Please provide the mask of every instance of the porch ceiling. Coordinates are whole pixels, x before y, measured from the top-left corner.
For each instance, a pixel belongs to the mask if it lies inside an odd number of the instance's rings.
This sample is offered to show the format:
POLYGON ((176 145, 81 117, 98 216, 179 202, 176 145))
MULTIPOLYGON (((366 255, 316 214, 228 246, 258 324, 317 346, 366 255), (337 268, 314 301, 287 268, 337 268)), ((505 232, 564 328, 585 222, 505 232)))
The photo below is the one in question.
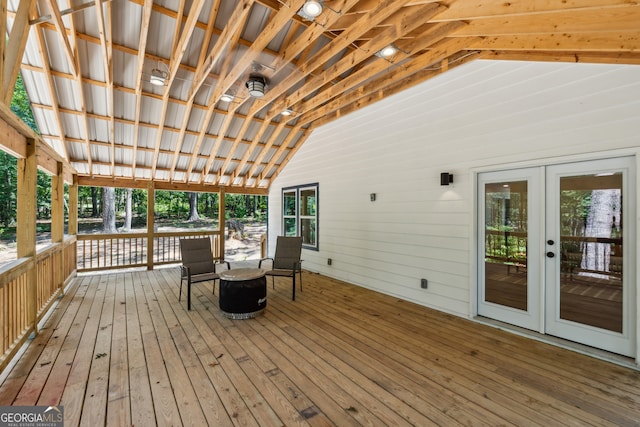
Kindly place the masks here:
POLYGON ((225 186, 249 192, 267 188, 316 127, 477 58, 640 64, 640 3, 628 0, 520 1, 338 0, 325 0, 323 12, 312 22, 297 14, 305 0, 156 0, 33 0, 8 0, 9 55, 21 50, 14 36, 27 36, 20 68, 42 137, 84 177, 115 179, 122 185, 151 180, 177 185, 225 186), (264 97, 251 97, 245 84, 252 74, 267 80, 264 97), (392 42, 399 50, 387 60, 374 55, 392 42), (166 83, 158 87, 149 83, 153 73, 165 75, 166 83), (224 101, 224 94, 233 95, 232 101, 224 101))

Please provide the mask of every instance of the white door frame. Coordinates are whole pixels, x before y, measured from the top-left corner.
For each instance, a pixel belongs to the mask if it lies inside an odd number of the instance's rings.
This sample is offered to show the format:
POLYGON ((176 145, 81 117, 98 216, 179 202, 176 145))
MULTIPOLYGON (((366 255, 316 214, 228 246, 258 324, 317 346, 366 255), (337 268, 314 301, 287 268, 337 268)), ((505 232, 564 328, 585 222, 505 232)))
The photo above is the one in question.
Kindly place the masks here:
MULTIPOLYGON (((480 201, 478 199, 479 175, 485 172, 494 172, 531 167, 548 166, 557 164, 631 156, 635 159, 634 170, 636 178, 629 183, 635 186, 636 191, 640 191, 640 148, 634 148, 611 150, 604 152, 596 152, 584 153, 560 157, 519 161, 507 164, 498 164, 479 166, 471 169, 472 181, 471 193, 473 212, 470 227, 470 240, 472 247, 469 256, 469 269, 471 280, 469 306, 470 318, 475 318, 479 315, 478 310, 480 279, 478 255, 479 241, 479 217, 478 219, 480 201)), ((634 359, 638 367, 640 364, 640 305, 640 267, 629 275, 635 284, 635 343, 635 354, 631 355, 634 359)), ((629 235, 630 245, 635 244, 635 257, 627 262, 637 265, 640 261, 640 239, 638 235, 640 228, 640 197, 636 197, 635 204, 636 218, 629 218, 627 223, 629 227, 633 221, 634 231, 629 235)), ((555 340, 546 340, 542 334, 536 338, 553 344, 583 352, 579 347, 575 347, 570 344, 563 344, 555 340)), ((498 327, 516 332, 516 329, 498 325, 498 327)), ((540 298, 545 299, 544 287, 542 287, 540 298)), ((544 325, 542 320, 539 332, 544 333, 544 325)), ((541 307, 541 319, 544 319, 544 314, 541 307)), ((597 356, 597 353, 587 352, 589 354, 597 356)), ((546 227, 543 222, 542 227, 546 227)))

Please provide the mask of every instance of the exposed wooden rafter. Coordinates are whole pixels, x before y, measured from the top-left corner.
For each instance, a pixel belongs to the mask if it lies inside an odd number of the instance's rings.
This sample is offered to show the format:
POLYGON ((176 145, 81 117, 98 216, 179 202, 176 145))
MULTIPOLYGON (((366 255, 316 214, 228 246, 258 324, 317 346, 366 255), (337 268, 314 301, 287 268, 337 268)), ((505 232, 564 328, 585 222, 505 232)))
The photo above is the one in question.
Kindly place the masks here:
POLYGON ((305 0, 166 0, 161 3, 150 0, 80 0, 42 0, 40 17, 32 1, 11 2, 0 0, 0 15, 5 14, 1 5, 9 5, 5 17, 10 36, 0 52, 0 73, 3 77, 3 101, 8 104, 21 61, 28 91, 34 91, 34 111, 45 136, 82 173, 101 179, 153 180, 198 188, 229 186, 237 190, 256 191, 270 184, 315 128, 477 58, 627 64, 640 65, 640 3, 627 0, 480 2, 469 0, 327 0, 323 12, 311 21, 297 14, 305 0), (249 97, 244 86, 249 75, 257 71, 269 81, 263 97, 249 97), (150 87, 147 77, 151 64, 165 64, 166 86, 150 87), (392 43, 399 49, 394 56, 384 59, 375 53, 392 43), (236 94, 234 102, 219 102, 226 92, 236 94), (293 110, 290 116, 281 114, 286 109, 293 110))

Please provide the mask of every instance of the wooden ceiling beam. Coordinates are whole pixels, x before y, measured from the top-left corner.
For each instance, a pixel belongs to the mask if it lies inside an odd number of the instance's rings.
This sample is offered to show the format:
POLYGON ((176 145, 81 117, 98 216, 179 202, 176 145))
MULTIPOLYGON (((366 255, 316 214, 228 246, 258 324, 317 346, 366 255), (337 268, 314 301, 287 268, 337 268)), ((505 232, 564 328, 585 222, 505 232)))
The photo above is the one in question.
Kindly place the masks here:
POLYGON ((640 27, 634 31, 609 33, 602 32, 573 34, 552 34, 484 37, 467 47, 472 50, 533 50, 575 52, 631 52, 640 50, 640 27))
MULTIPOLYGON (((455 33, 466 26, 466 23, 458 21, 440 23, 427 27, 425 31, 410 42, 402 47, 407 51, 399 50, 393 58, 393 62, 387 62, 387 60, 381 58, 373 62, 369 62, 367 66, 353 73, 337 83, 329 87, 315 96, 297 105, 295 110, 300 114, 304 114, 308 112, 314 112, 313 116, 317 117, 318 112, 325 112, 326 108, 318 108, 332 99, 357 87, 364 84, 375 76, 380 73, 387 73, 396 66, 393 64, 400 64, 406 59, 432 46, 455 33)), ((455 51, 462 49, 460 43, 456 43, 455 51)))
POLYGON ((199 89, 201 88, 212 69, 223 56, 225 52, 231 51, 231 45, 230 41, 236 38, 239 39, 240 35, 250 11, 254 3, 254 0, 241 0, 236 6, 224 29, 219 36, 206 59, 200 65, 196 71, 192 85, 189 91, 188 100, 195 97, 199 89))
MULTIPOLYGON (((215 138, 213 145, 210 151, 210 157, 202 170, 199 182, 203 183, 206 178, 218 152, 219 147, 223 140, 226 132, 235 115, 238 105, 234 108, 232 103, 225 114, 224 120, 217 138, 215 138)), ((204 116, 202 129, 197 139, 188 167, 188 174, 191 174, 195 165, 196 155, 200 150, 205 139, 205 134, 207 129, 214 114, 214 109, 211 105, 204 116)), ((220 44, 220 48, 226 51, 227 46, 232 46, 239 40, 241 33, 239 28, 237 28, 234 34, 229 33, 228 38, 220 44)), ((221 74, 225 74, 231 66, 232 55, 227 55, 221 69, 221 74)), ((216 61, 222 56, 222 52, 219 52, 216 57, 216 61)), ((247 19, 249 15, 243 15, 243 19, 247 19)), ((208 61, 208 57, 204 62, 208 61)))
MULTIPOLYGON (((171 182, 167 181, 153 180, 153 187, 157 190, 173 191, 204 192, 208 193, 217 192, 224 190, 228 194, 239 194, 268 195, 268 189, 264 188, 258 188, 230 189, 226 186, 222 186, 207 184, 200 185, 191 183, 189 184, 171 182)), ((147 189, 151 180, 145 179, 133 179, 125 177, 120 177, 90 176, 78 174, 78 185, 82 186, 99 187, 111 187, 124 188, 147 189)))
MULTIPOLYGON (((206 57, 209 43, 214 30, 215 18, 218 12, 220 4, 220 0, 216 0, 211 7, 208 24, 200 51, 198 62, 196 69, 202 68, 206 57)), ((184 137, 192 114, 195 97, 189 97, 186 104, 185 112, 177 141, 184 141, 184 137)), ((192 152, 192 157, 187 168, 188 172, 185 174, 187 181, 194 164, 198 158, 198 154, 203 140, 198 139, 195 147, 192 152)), ((173 176, 178 160, 178 155, 182 150, 184 144, 176 144, 170 175, 173 176)))
POLYGON ((260 179, 256 179, 256 186, 260 180, 267 179, 271 181, 274 179, 274 175, 277 175, 278 171, 277 170, 270 174, 269 173, 271 169, 278 165, 278 170, 281 170, 291 157, 291 156, 302 144, 310 135, 312 129, 303 129, 301 124, 295 128, 290 132, 274 154, 268 164, 264 168, 261 174, 260 179), (288 147, 300 131, 302 134, 294 146, 295 147, 288 147), (281 162, 280 159, 285 152, 289 152, 281 162))
MULTIPOLYGON (((296 57, 300 57, 303 63, 312 51, 316 42, 325 33, 325 28, 331 26, 336 20, 340 19, 341 14, 347 12, 358 3, 358 0, 341 0, 331 5, 341 12, 332 14, 325 18, 322 25, 317 24, 309 26, 303 31, 301 35, 293 40, 296 30, 295 28, 290 28, 287 38, 283 43, 283 47, 282 51, 276 58, 272 64, 275 70, 275 74, 285 69, 285 66, 292 63, 296 57)), ((286 90, 285 85, 280 85, 280 90, 275 89, 270 89, 263 98, 255 100, 246 116, 253 118, 264 106, 269 104, 283 94, 286 90)), ((236 169, 240 169, 245 165, 242 160, 238 165, 236 169)), ((239 139, 244 138, 244 130, 237 135, 239 139)), ((273 143, 272 140, 263 151, 264 154, 273 143)), ((274 114, 267 113, 267 117, 274 114)), ((282 124, 286 127, 286 121, 282 124)), ((270 119, 264 122, 269 123, 270 119)), ((223 170, 227 167, 223 165, 223 170)), ((246 154, 242 158, 246 158, 246 154)), ((275 114, 280 112, 276 111, 275 114)))
POLYGON ((571 0, 562 2, 546 1, 485 2, 480 5, 476 2, 470 1, 454 1, 448 2, 448 10, 437 17, 438 21, 459 20, 470 20, 500 17, 527 16, 537 16, 542 22, 550 18, 550 14, 566 12, 580 13, 591 10, 598 11, 604 11, 611 8, 626 8, 638 6, 636 1, 620 0, 571 0), (543 17, 540 15, 548 15, 543 17))
MULTIPOLYGON (((174 46, 172 50, 169 72, 169 81, 168 86, 171 86, 175 78, 188 44, 190 41, 201 10, 205 3, 204 0, 196 0, 192 5, 181 35, 179 41, 175 43, 176 38, 174 38, 174 46)), ((172 181, 175 172, 175 168, 179 158, 179 154, 182 149, 186 128, 188 124, 191 113, 193 103, 195 98, 190 98, 187 102, 182 125, 174 153, 170 174, 172 181)), ((207 36, 211 34, 215 20, 215 16, 210 13, 210 20, 207 29, 207 36)), ((205 36, 201 53, 201 57, 208 40, 205 36)), ((212 6, 212 13, 218 7, 212 6)), ((168 99, 162 101, 168 106, 168 99)), ((176 30, 182 26, 178 24, 176 30)))
POLYGON ((511 16, 507 18, 500 16, 488 18, 468 20, 469 24, 464 30, 459 32, 459 36, 499 36, 578 33, 605 33, 625 31, 637 31, 640 26, 640 4, 633 7, 619 7, 604 9, 591 9, 583 10, 578 14, 571 10, 560 12, 550 13, 542 20, 539 15, 534 16, 526 15, 511 16), (611 22, 616 22, 615 31, 611 29, 611 22))
MULTIPOLYGON (((252 178, 256 175, 258 167, 261 166, 264 159, 267 155, 271 148, 273 148, 275 142, 286 127, 288 123, 283 120, 279 123, 269 139, 261 150, 250 169, 249 169, 245 175, 248 178, 252 178)), ((237 170, 241 170, 248 161, 248 158, 251 154, 248 149, 247 155, 245 155, 238 166, 237 170)), ((292 128, 289 132, 295 132, 292 128)))
POLYGON ((136 75, 136 85, 135 90, 136 102, 134 123, 132 163, 131 168, 132 178, 135 178, 135 173, 137 161, 137 154, 140 123, 140 117, 142 105, 142 89, 144 65, 144 61, 146 54, 146 49, 148 41, 148 32, 152 9, 153 4, 153 0, 145 0, 142 6, 142 14, 138 47, 136 75))
MULTIPOLYGON (((395 13, 387 23, 391 26, 386 27, 373 39, 365 44, 319 74, 312 77, 300 88, 293 93, 289 94, 286 100, 290 106, 299 102, 325 84, 332 81, 341 75, 349 71, 355 65, 372 58, 375 53, 404 35, 420 27, 431 18, 444 11, 446 7, 436 3, 432 3, 420 7, 404 8, 395 13)), ((274 110, 281 110, 287 107, 282 102, 274 110)))
POLYGON ((372 93, 379 92, 396 81, 404 81, 409 82, 407 79, 414 74, 429 68, 434 64, 459 52, 464 50, 469 41, 464 39, 456 38, 451 38, 442 41, 433 45, 431 49, 419 56, 412 62, 402 67, 397 67, 391 72, 383 74, 376 80, 370 82, 356 91, 343 91, 341 96, 336 98, 319 108, 310 109, 303 115, 299 119, 298 123, 304 124, 313 122, 314 124, 325 116, 339 110, 345 106, 351 104, 364 97, 368 96, 372 93))
POLYGON ((70 43, 68 35, 59 10, 58 5, 56 0, 46 0, 45 3, 46 3, 53 18, 53 22, 60 37, 62 39, 65 53, 69 62, 69 66, 73 75, 78 75, 78 67, 77 60, 70 43))
MULTIPOLYGON (((47 54, 46 43, 44 39, 43 30, 40 28, 34 28, 37 38, 38 48, 43 59, 44 67, 46 71, 47 83, 47 87, 52 100, 54 100, 53 106, 54 115, 61 137, 61 142, 63 147, 64 157, 66 161, 69 161, 69 153, 64 136, 65 134, 63 125, 57 100, 55 86, 52 75, 50 72, 49 60, 47 54)), ((89 163, 91 162, 91 152, 87 151, 87 156, 89 163)))
POLYGON ((13 25, 10 32, 4 52, 4 62, 2 94, 2 99, 5 105, 10 105, 21 64, 29 33, 29 17, 35 14, 34 0, 23 0, 19 2, 18 8, 14 16, 13 25))
MULTIPOLYGON (((186 50, 186 45, 192 34, 200 12, 204 4, 204 0, 198 0, 193 3, 183 29, 181 19, 177 20, 174 34, 172 54, 170 60, 168 82, 166 82, 163 90, 162 109, 155 144, 156 150, 160 150, 167 111, 169 104, 170 89, 173 82, 179 66, 186 50), (176 50, 179 45, 181 50, 176 50), (182 34, 179 33, 182 28, 182 34)), ((156 151, 153 162, 152 175, 154 177, 160 151, 156 151)), ((183 17, 184 0, 180 0, 180 6, 179 17, 183 17)), ((184 140, 177 141, 177 146, 180 147, 184 140)), ((185 114, 189 114, 188 110, 185 114)))
MULTIPOLYGON (((275 87, 269 90, 277 95, 285 94, 288 90, 317 69, 323 67, 327 63, 336 55, 349 46, 354 42, 372 26, 375 26, 399 10, 411 0, 386 0, 381 2, 374 8, 364 15, 353 25, 332 42, 324 47, 315 55, 309 60, 302 64, 291 73, 285 81, 275 87)), ((286 101, 281 100, 276 108, 272 108, 272 114, 276 114, 296 102, 291 100, 293 94, 286 94, 286 101)))
MULTIPOLYGON (((251 46, 231 68, 229 72, 223 74, 224 78, 218 82, 210 96, 208 104, 212 107, 223 94, 246 73, 246 71, 258 57, 267 46, 303 5, 305 0, 290 0, 288 7, 281 7, 269 21, 265 26, 251 46)), ((225 119, 220 134, 225 135, 232 120, 225 119)), ((207 176, 213 162, 207 162, 203 171, 202 179, 207 176)), ((217 139, 212 150, 212 154, 216 153, 219 147, 221 140, 217 139)), ((241 104, 237 104, 229 109, 234 112, 241 104)), ((210 116, 205 122, 206 126, 209 126, 210 116)))
MULTIPOLYGON (((458 66, 482 57, 483 53, 476 51, 461 51, 453 52, 457 48, 455 39, 442 43, 432 51, 424 54, 420 59, 420 63, 405 69, 399 69, 394 76, 385 76, 372 84, 362 88, 358 93, 350 93, 340 100, 337 108, 327 108, 324 115, 313 122, 313 126, 321 126, 371 104, 416 85, 458 66)), ((309 121, 303 118, 302 122, 309 121)))
POLYGON ((497 50, 495 51, 484 51, 484 58, 488 59, 505 60, 533 61, 556 62, 595 63, 604 64, 617 64, 640 65, 640 52, 568 52, 546 51, 503 51, 497 50))
MULTIPOLYGON (((82 78, 82 67, 80 61, 77 61, 77 72, 74 77, 75 84, 83 114, 82 113, 83 118, 82 123, 84 126, 84 135, 83 144, 87 153, 91 153, 91 146, 89 134, 90 130, 89 125, 89 120, 86 111, 87 111, 82 78)), ((74 56, 77 60, 78 56, 77 41, 75 27, 75 15, 70 16, 71 30, 71 39, 73 42, 74 56)), ((88 165, 91 171, 91 161, 88 165)), ((37 27, 35 31, 40 31, 37 27)))

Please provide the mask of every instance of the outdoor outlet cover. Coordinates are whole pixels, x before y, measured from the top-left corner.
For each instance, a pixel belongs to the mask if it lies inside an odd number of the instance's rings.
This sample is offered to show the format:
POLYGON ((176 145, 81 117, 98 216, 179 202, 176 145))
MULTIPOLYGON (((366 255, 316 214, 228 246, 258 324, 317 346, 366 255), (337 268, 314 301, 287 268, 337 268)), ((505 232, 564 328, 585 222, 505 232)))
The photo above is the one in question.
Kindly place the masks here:
POLYGON ((332 265, 332 259, 330 258, 328 258, 327 263, 327 265, 332 265))
POLYGON ((421 279, 421 288, 426 289, 427 289, 428 285, 428 283, 427 279, 421 279))

